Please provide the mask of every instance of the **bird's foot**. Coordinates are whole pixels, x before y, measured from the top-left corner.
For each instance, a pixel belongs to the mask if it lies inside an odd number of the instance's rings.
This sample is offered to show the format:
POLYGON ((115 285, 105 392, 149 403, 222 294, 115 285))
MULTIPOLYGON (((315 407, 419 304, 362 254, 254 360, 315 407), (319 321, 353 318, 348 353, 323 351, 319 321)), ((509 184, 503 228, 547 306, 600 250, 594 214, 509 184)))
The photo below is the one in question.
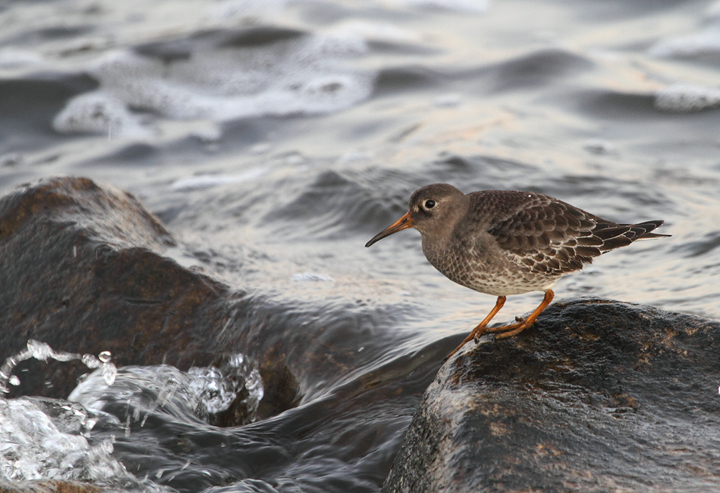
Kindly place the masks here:
POLYGON ((490 332, 497 333, 495 339, 502 339, 511 337, 518 334, 532 325, 534 321, 529 321, 520 317, 517 323, 486 329, 490 332))
POLYGON ((503 333, 514 330, 525 324, 527 322, 523 319, 522 319, 516 323, 496 327, 488 328, 486 331, 496 333, 503 333))
MULTIPOLYGON (((527 325, 524 321, 522 324, 512 324, 515 325, 519 325, 519 326, 511 330, 504 331, 500 333, 496 336, 496 339, 503 339, 515 336, 524 330, 532 325, 532 323, 527 325)), ((512 326, 507 326, 510 327, 512 326)))
POLYGON ((476 334, 474 334, 473 339, 476 345, 479 344, 480 338, 487 330, 487 329, 480 331, 476 334))

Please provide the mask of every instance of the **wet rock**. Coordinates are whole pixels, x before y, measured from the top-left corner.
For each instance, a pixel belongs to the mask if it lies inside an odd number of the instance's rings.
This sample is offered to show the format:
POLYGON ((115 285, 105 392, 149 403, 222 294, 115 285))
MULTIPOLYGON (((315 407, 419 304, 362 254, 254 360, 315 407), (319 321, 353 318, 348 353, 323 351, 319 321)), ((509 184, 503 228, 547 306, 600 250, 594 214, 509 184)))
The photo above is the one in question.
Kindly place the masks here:
POLYGON ((0 482, 0 493, 99 493, 107 490, 85 483, 70 481, 61 481, 50 480, 46 481, 33 481, 27 482, 22 486, 14 484, 0 482))
MULTIPOLYGON (((58 178, 18 188, 0 200, 0 322, 4 329, 0 338, 1 358, 6 358, 21 349, 29 339, 41 340, 57 350, 94 354, 106 350, 111 351, 116 364, 159 364, 163 362, 181 366, 210 364, 213 355, 205 339, 210 328, 219 322, 212 308, 227 288, 209 277, 187 270, 161 254, 176 242, 162 225, 129 194, 110 188, 102 188, 86 178, 58 178)), ((75 385, 83 365, 58 365, 48 371, 35 371, 40 363, 30 363, 34 370, 23 373, 18 393, 65 397, 75 385)))
POLYGON ((643 306, 596 300, 578 300, 551 305, 533 327, 514 339, 494 341, 486 335, 476 347, 473 343, 444 365, 424 395, 382 492, 553 491, 717 491, 720 487, 720 400, 720 323, 643 306))
MULTIPOLYGON (((205 273, 185 268, 166 256, 168 248, 176 246, 176 240, 132 195, 109 187, 102 187, 85 178, 54 178, 16 188, 0 200, 0 362, 23 349, 30 338, 49 344, 56 351, 96 355, 103 351, 110 351, 117 366, 170 364, 182 370, 195 366, 223 365, 218 359, 236 352, 244 352, 249 359, 262 362, 264 378, 275 379, 280 389, 267 388, 260 418, 283 411, 296 402, 297 382, 287 375, 285 342, 279 338, 268 338, 270 313, 282 323, 277 307, 262 307, 262 303, 251 303, 242 291, 232 289, 205 273)), ((42 362, 31 359, 18 365, 14 371, 22 383, 12 388, 9 396, 32 395, 65 398, 88 369, 79 362, 42 362)), ((223 425, 234 426, 248 416, 239 400, 228 414, 217 418, 223 425)))

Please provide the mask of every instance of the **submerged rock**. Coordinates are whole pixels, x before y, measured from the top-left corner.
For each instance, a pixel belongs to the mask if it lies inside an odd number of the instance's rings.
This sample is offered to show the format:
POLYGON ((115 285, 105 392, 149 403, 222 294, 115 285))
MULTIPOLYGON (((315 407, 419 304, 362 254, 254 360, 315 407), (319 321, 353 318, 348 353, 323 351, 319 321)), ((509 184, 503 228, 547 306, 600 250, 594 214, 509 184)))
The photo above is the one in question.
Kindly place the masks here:
POLYGON ((556 303, 546 310, 534 326, 516 338, 494 341, 486 335, 477 346, 471 343, 440 369, 436 379, 427 389, 408 430, 404 444, 383 487, 383 492, 553 491, 718 491, 720 485, 720 322, 618 302, 582 300, 556 303))

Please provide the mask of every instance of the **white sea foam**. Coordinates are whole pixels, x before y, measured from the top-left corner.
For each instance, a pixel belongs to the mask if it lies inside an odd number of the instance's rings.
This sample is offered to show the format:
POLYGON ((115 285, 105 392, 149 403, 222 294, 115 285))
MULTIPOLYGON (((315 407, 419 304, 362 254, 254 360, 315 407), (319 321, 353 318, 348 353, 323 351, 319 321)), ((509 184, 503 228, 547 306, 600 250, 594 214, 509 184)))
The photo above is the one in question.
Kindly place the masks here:
POLYGON ((671 112, 692 112, 710 108, 720 106, 720 90, 697 85, 683 84, 673 84, 657 92, 655 96, 655 107, 661 110, 671 112))
POLYGON ((128 108, 143 110, 164 118, 183 120, 207 119, 218 122, 234 119, 267 115, 315 114, 330 113, 348 108, 366 99, 372 92, 375 73, 350 67, 346 61, 368 50, 362 37, 350 34, 332 33, 325 35, 307 35, 256 47, 222 48, 194 53, 186 60, 176 60, 169 64, 160 59, 140 55, 127 51, 115 51, 101 58, 89 72, 101 83, 98 91, 73 98, 55 119, 53 128, 62 133, 80 132, 107 133, 135 137, 151 131, 144 121, 128 108))
POLYGON ((131 137, 143 137, 152 135, 152 130, 143 124, 141 118, 129 111, 124 102, 103 91, 97 91, 79 95, 71 100, 67 105, 53 120, 53 128, 59 133, 81 133, 106 134, 110 137, 116 136, 131 137))

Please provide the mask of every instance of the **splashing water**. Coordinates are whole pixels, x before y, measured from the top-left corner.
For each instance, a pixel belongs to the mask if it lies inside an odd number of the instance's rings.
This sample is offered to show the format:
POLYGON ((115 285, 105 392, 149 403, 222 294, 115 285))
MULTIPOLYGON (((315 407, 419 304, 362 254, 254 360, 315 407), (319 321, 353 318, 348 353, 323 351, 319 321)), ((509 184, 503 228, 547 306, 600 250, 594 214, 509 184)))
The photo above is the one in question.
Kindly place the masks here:
POLYGON ((112 420, 113 417, 89 411, 80 405, 60 400, 34 397, 22 397, 17 399, 7 400, 0 398, 0 478, 5 481, 20 481, 53 480, 90 482, 98 486, 136 492, 155 492, 168 490, 149 481, 138 481, 113 455, 113 438, 103 440, 93 444, 89 437, 89 433, 99 419, 112 420))
POLYGON ((190 368, 187 373, 166 365, 150 367, 125 367, 118 370, 111 361, 111 353, 105 350, 97 356, 55 351, 46 343, 29 340, 25 350, 8 358, 0 368, 0 388, 6 393, 9 385, 17 385, 21 382, 12 372, 17 364, 28 359, 67 361, 79 360, 94 371, 82 378, 67 400, 38 397, 0 398, 0 480, 13 482, 57 480, 84 481, 100 486, 136 492, 169 491, 148 478, 138 479, 113 457, 115 434, 106 435, 103 440, 93 439, 91 432, 100 421, 104 424, 100 428, 122 431, 129 437, 132 426, 144 427, 148 417, 156 413, 172 416, 186 422, 190 419, 206 419, 211 415, 224 412, 238 401, 242 401, 252 422, 264 390, 260 373, 240 354, 232 355, 224 369, 212 367, 190 368), (127 415, 117 416, 118 407, 107 413, 103 408, 112 403, 122 405, 127 415))
POLYGON ((223 373, 218 369, 213 367, 201 368, 193 367, 188 370, 189 382, 188 390, 194 394, 198 402, 196 406, 201 408, 207 413, 214 414, 228 409, 237 395, 231 382, 224 378, 223 373))
POLYGON ((118 370, 111 361, 111 353, 108 351, 101 352, 98 357, 88 354, 83 355, 53 350, 48 344, 30 339, 27 343, 27 349, 15 355, 8 357, 0 368, 0 393, 7 394, 9 391, 8 384, 16 386, 22 383, 18 377, 12 374, 13 369, 18 363, 32 358, 45 362, 49 359, 53 359, 57 361, 64 362, 79 360, 91 369, 100 369, 102 376, 108 385, 112 385, 118 370))
POLYGON ((114 403, 121 403, 127 410, 125 417, 125 434, 129 436, 132 423, 138 422, 142 428, 148 417, 156 413, 168 414, 185 421, 191 416, 196 419, 207 420, 209 416, 227 411, 239 398, 239 402, 247 411, 248 421, 255 421, 255 413, 264 394, 263 383, 258 369, 243 361, 243 355, 234 355, 226 369, 211 367, 192 367, 186 372, 168 365, 150 366, 125 366, 117 372, 111 388, 98 370, 84 378, 69 396, 68 400, 82 404, 87 409, 103 411, 114 403))

